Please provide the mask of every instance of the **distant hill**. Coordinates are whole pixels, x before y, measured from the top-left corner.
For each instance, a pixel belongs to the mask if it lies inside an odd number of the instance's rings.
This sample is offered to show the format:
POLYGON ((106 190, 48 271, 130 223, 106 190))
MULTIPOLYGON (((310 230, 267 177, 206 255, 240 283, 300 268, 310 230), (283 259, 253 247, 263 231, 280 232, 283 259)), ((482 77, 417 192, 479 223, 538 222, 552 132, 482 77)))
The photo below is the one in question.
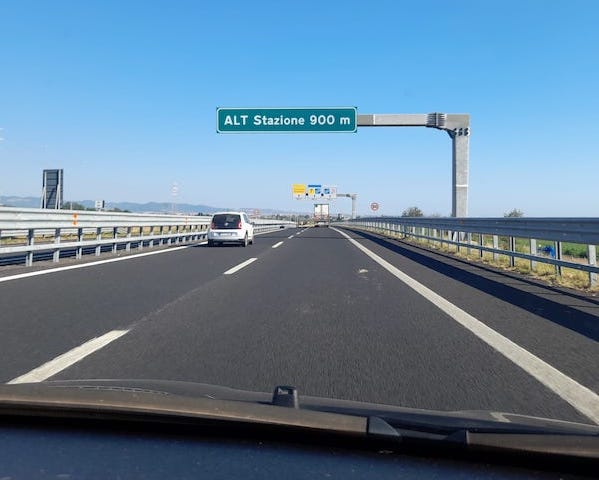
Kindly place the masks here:
MULTIPOLYGON (((106 208, 108 209, 117 208, 123 210, 127 210, 136 213, 146 213, 150 212, 157 213, 172 213, 173 209, 173 204, 169 203, 151 202, 144 203, 126 202, 114 202, 106 201, 106 208)), ((209 213, 219 210, 219 208, 203 205, 184 204, 175 204, 175 210, 179 213, 184 213, 197 214, 198 212, 209 213)), ((77 201, 86 207, 91 208, 95 207, 95 201, 90 200, 77 201)))
MULTIPOLYGON (((106 209, 117 208, 123 210, 127 210, 136 213, 172 213, 172 204, 169 202, 164 203, 156 202, 138 203, 132 202, 114 202, 106 201, 106 209)), ((200 212, 208 214, 223 210, 241 210, 250 212, 255 209, 252 207, 248 208, 227 206, 225 207, 215 207, 207 205, 180 203, 175 205, 175 209, 177 213, 187 213, 195 215, 200 212)), ((0 205, 25 208, 40 208, 40 197, 0 196, 0 205)), ((292 212, 269 209, 259 209, 262 215, 270 215, 280 213, 304 213, 302 212, 292 212)), ((79 203, 88 208, 93 208, 96 202, 92 200, 71 200, 75 203, 79 203)), ((68 200, 65 205, 68 206, 68 200)))
POLYGON ((41 197, 28 197, 6 196, 0 196, 0 205, 7 206, 26 208, 40 208, 41 204, 41 197))

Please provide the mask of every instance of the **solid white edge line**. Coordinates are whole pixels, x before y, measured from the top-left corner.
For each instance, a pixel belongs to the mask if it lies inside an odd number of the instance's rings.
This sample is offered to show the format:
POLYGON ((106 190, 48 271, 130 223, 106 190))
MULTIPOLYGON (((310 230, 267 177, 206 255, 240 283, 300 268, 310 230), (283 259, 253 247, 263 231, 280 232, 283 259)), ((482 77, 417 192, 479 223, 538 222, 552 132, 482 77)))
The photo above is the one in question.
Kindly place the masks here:
POLYGON ((113 330, 99 337, 94 338, 77 347, 34 369, 27 373, 7 382, 9 384, 34 383, 41 382, 65 369, 105 346, 129 332, 129 330, 113 330))
POLYGON ((403 272, 340 230, 333 228, 360 250, 400 280, 436 306, 464 327, 555 393, 581 413, 599 425, 599 395, 574 380, 552 366, 458 307, 403 272))
POLYGON ((229 275, 235 273, 245 267, 257 260, 257 258, 251 258, 247 260, 224 272, 224 275, 229 275))
POLYGON ((270 248, 273 248, 274 249, 279 247, 280 246, 285 242, 281 241, 275 244, 270 248))
POLYGON ((4 277, 0 277, 0 283, 19 279, 71 270, 91 267, 99 265, 123 261, 143 257, 177 251, 191 247, 194 245, 202 245, 208 243, 205 241, 191 245, 187 245, 148 252, 130 255, 127 256, 96 261, 87 263, 72 265, 24 273, 4 277))

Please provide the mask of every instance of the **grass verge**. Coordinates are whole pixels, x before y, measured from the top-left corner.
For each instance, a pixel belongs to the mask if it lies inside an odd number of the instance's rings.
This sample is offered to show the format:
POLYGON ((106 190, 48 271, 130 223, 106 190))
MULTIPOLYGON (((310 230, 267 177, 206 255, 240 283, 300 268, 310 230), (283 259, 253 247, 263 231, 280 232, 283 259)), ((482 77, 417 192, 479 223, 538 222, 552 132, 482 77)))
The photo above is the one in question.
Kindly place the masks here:
MULTIPOLYGON (((500 254, 496 260, 492 252, 483 252, 482 257, 477 249, 473 248, 468 252, 466 247, 458 247, 454 245, 441 244, 424 239, 406 238, 378 229, 360 228, 364 230, 380 234, 387 237, 400 239, 405 242, 423 247, 430 250, 446 253, 476 263, 480 263, 495 267, 505 271, 516 272, 541 281, 550 285, 580 290, 592 293, 599 292, 599 285, 590 287, 589 273, 570 268, 562 267, 560 276, 555 266, 548 264, 537 262, 534 271, 531 267, 531 262, 528 260, 516 258, 512 267, 509 256, 500 254)), ((564 243, 562 250, 564 254, 576 258, 586 258, 586 248, 582 245, 564 243), (565 245, 574 245, 581 248, 573 250, 580 252, 584 250, 584 257, 566 253, 565 245)), ((529 253, 529 244, 527 239, 516 239, 516 250, 525 253, 529 253)), ((507 241, 503 248, 507 248, 507 241)), ((491 246, 485 242, 485 246, 491 246)), ((500 249, 503 246, 500 241, 500 249)), ((476 235, 475 241, 478 239, 476 235)))

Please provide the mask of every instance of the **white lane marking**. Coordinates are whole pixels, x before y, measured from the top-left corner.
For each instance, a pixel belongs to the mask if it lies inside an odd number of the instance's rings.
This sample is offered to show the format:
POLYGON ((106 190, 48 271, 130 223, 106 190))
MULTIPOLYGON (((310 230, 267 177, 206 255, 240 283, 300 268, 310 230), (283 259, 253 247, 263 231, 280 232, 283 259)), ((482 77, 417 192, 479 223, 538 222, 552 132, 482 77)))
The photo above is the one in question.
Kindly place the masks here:
MULTIPOLYGON (((128 260, 148 256, 178 251, 184 249, 192 247, 194 245, 186 245, 167 249, 124 256, 125 257, 114 258, 86 263, 66 266, 13 275, 12 276, 0 277, 0 283, 19 279, 54 273, 64 271, 91 267, 99 265, 128 260)), ((206 241, 194 244, 195 245, 203 245, 207 243, 206 241)))
POLYGON ((272 246, 273 249, 277 248, 285 242, 281 241, 277 243, 272 246))
POLYGON ((257 258, 251 258, 247 260, 228 270, 224 272, 224 275, 229 275, 235 273, 245 267, 257 260, 257 258))
POLYGON ((599 395, 574 380, 517 344, 500 334, 477 319, 409 276, 340 230, 333 228, 369 257, 451 317, 457 322, 546 386, 577 410, 599 425, 599 395))
POLYGON ((294 236, 295 235, 290 235, 288 238, 288 239, 292 239, 294 236))
POLYGON ((105 334, 100 337, 94 338, 46 363, 35 369, 8 382, 8 384, 33 383, 41 382, 65 369, 105 346, 129 332, 129 330, 114 330, 105 334))

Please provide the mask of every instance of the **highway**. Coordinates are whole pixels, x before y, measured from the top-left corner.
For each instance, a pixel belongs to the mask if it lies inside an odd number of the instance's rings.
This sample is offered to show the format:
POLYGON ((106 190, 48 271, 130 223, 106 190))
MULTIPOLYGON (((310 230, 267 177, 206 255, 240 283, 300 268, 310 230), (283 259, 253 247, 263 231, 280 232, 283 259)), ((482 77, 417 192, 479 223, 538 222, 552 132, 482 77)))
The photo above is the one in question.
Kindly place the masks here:
POLYGON ((589 295, 561 290, 375 235, 334 228, 283 229, 257 236, 254 246, 209 248, 202 242, 109 261, 111 254, 77 263, 0 269, 0 382, 94 378, 168 379, 207 383, 259 391, 271 391, 276 384, 295 385, 305 394, 441 410, 494 410, 591 423, 599 420, 599 300, 589 295))

